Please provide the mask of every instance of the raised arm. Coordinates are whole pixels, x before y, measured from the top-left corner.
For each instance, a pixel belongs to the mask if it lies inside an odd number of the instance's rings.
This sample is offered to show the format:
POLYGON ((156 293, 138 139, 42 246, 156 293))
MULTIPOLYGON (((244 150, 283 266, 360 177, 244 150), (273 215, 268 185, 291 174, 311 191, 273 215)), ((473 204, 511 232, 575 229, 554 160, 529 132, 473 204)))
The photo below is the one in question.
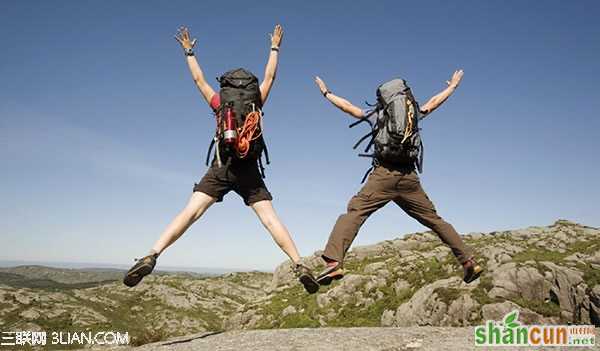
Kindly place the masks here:
POLYGON ((278 60, 280 46, 283 35, 283 31, 281 25, 276 25, 272 34, 270 34, 271 38, 271 45, 270 52, 267 64, 265 68, 264 78, 260 86, 261 98, 263 106, 267 99, 275 79, 276 75, 278 60))
POLYGON ((184 50, 186 56, 186 60, 193 79, 195 83, 205 100, 209 103, 215 92, 212 88, 206 81, 203 73, 194 54, 193 49, 197 39, 190 39, 189 30, 185 27, 181 27, 178 32, 175 38, 180 44, 184 50))
POLYGON ((450 95, 452 95, 460 83, 464 74, 463 70, 458 70, 454 72, 454 73, 450 81, 446 81, 448 87, 444 90, 431 98, 424 105, 420 106, 420 109, 423 114, 428 114, 435 110, 447 100, 450 95))
POLYGON ((349 102, 349 101, 332 93, 328 89, 326 85, 319 76, 315 77, 315 81, 320 90, 324 97, 328 100, 335 106, 354 117, 359 118, 363 118, 364 114, 363 110, 349 102))

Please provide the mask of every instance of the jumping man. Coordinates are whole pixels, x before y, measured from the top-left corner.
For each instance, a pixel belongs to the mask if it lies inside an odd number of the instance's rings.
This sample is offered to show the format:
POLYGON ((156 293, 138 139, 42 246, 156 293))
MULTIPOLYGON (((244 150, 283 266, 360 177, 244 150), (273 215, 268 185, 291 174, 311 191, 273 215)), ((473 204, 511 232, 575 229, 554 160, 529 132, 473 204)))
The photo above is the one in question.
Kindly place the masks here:
POLYGON ((242 197, 246 205, 252 208, 264 226, 279 246, 295 264, 295 271, 300 281, 309 293, 317 292, 319 286, 307 268, 300 264, 300 256, 288 231, 276 214, 271 202, 272 197, 263 180, 261 154, 266 151, 262 135, 262 107, 267 99, 275 78, 280 47, 283 34, 282 27, 278 24, 271 35, 271 46, 263 81, 259 84, 255 76, 243 69, 237 69, 227 72, 219 79, 221 88, 218 94, 206 81, 193 51, 197 39, 191 39, 187 28, 181 28, 175 38, 184 50, 186 61, 194 81, 201 94, 216 114, 217 130, 214 138, 215 156, 206 174, 193 188, 193 192, 186 206, 172 221, 163 232, 152 248, 149 254, 141 259, 129 270, 124 279, 124 284, 131 287, 136 285, 153 270, 159 255, 172 244, 214 203, 222 201, 224 195, 232 190, 242 197))
POLYGON ((457 88, 463 76, 463 71, 458 69, 447 83, 448 87, 421 106, 415 101, 410 89, 403 79, 395 79, 381 85, 377 91, 377 106, 371 111, 366 112, 328 90, 327 86, 318 76, 314 79, 324 97, 337 107, 348 114, 372 125, 371 140, 366 150, 374 145, 374 155, 365 155, 373 157, 373 170, 364 186, 348 203, 347 212, 339 217, 331 233, 322 257, 328 266, 317 278, 320 284, 325 285, 343 277, 343 260, 361 226, 369 216, 392 200, 409 215, 436 233, 443 242, 451 248, 453 254, 462 265, 464 270, 464 281, 469 283, 478 278, 483 269, 475 261, 473 256, 453 227, 442 219, 437 213, 434 206, 421 186, 416 170, 421 170, 422 162, 422 146, 417 122, 441 106, 457 88))

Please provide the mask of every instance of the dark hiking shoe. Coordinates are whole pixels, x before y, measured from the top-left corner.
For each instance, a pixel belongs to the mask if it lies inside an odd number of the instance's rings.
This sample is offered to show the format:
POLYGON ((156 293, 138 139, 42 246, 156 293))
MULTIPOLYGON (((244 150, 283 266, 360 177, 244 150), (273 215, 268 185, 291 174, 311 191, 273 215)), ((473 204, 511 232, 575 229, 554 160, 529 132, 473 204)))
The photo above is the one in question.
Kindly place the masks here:
POLYGON ((330 285, 334 280, 338 280, 344 278, 344 273, 342 265, 340 262, 332 261, 327 264, 327 268, 319 274, 317 278, 317 282, 321 285, 330 285))
POLYGON ((464 275, 463 280, 467 284, 472 282, 478 278, 482 274, 483 270, 483 268, 475 261, 473 257, 472 257, 464 263, 463 264, 464 275))
POLYGON ((301 264, 297 264, 294 268, 294 271, 300 282, 301 282, 305 289, 309 294, 315 294, 319 289, 319 285, 312 274, 309 268, 301 264))
POLYGON ((138 262, 128 271, 123 280, 124 284, 129 287, 133 287, 137 285, 144 277, 152 272, 156 264, 157 255, 153 254, 144 257, 140 259, 134 259, 138 262))

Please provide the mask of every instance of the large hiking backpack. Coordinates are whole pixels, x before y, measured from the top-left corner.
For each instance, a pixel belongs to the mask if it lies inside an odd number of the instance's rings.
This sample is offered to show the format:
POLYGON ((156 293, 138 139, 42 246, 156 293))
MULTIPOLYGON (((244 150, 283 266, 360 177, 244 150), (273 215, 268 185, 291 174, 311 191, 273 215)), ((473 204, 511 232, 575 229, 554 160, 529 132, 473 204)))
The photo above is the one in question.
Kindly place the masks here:
POLYGON ((262 133, 262 102, 258 79, 250 72, 242 68, 238 68, 227 72, 217 79, 220 84, 220 105, 216 112, 217 128, 213 139, 210 145, 206 161, 208 166, 212 148, 216 145, 215 152, 215 160, 220 167, 222 160, 229 158, 233 158, 234 160, 251 159, 257 160, 259 164, 262 176, 264 177, 264 168, 262 162, 261 156, 264 152, 266 160, 266 165, 270 163, 267 150, 262 133), (246 122, 247 117, 255 111, 254 117, 258 116, 258 122, 254 133, 254 137, 249 139, 249 147, 246 153, 242 155, 234 148, 226 145, 223 141, 224 135, 224 117, 226 108, 231 108, 235 114, 239 135, 246 122))
MULTIPOLYGON (((364 141, 372 137, 364 151, 360 156, 373 158, 373 166, 383 163, 391 165, 416 167, 422 173, 423 148, 418 125, 420 117, 419 107, 404 79, 394 79, 381 85, 377 89, 377 102, 372 110, 366 113, 364 117, 349 126, 353 127, 364 121, 368 122, 372 128, 371 132, 364 136, 354 145, 354 150, 364 141), (373 146, 375 151, 371 154, 366 154, 373 146)), ((372 166, 363 177, 363 182, 373 168, 372 166)))

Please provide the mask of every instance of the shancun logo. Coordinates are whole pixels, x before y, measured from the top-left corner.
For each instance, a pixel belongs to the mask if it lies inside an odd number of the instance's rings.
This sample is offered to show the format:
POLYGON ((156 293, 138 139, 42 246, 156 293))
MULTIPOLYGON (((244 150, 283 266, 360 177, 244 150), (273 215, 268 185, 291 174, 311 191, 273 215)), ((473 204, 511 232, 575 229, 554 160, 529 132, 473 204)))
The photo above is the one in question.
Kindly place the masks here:
POLYGON ((523 325, 518 321, 519 311, 514 309, 513 311, 505 315, 501 322, 493 321, 488 321, 483 325, 474 327, 475 346, 591 346, 595 345, 595 331, 594 326, 584 325, 523 325))

